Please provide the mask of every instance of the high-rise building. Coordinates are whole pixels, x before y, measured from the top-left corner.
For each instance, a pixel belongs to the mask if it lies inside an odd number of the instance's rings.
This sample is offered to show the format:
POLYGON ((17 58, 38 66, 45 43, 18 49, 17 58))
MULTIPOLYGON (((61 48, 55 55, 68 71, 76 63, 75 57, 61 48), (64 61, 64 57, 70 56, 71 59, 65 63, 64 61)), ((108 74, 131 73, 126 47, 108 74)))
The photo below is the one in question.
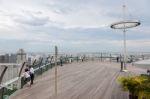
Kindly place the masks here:
POLYGON ((9 63, 9 54, 4 54, 6 55, 0 55, 0 63, 9 63))
POLYGON ((4 57, 5 55, 5 63, 9 63, 9 54, 5 54, 4 57))
POLYGON ((17 57, 17 55, 15 54, 11 54, 9 57, 9 63, 16 63, 17 57))
POLYGON ((31 57, 28 57, 27 61, 29 62, 27 63, 31 65, 32 60, 31 57))
POLYGON ((1 55, 0 58, 0 63, 5 63, 5 55, 1 55))
POLYGON ((24 49, 19 49, 17 53, 17 63, 22 63, 27 61, 26 57, 26 53, 25 53, 24 49))

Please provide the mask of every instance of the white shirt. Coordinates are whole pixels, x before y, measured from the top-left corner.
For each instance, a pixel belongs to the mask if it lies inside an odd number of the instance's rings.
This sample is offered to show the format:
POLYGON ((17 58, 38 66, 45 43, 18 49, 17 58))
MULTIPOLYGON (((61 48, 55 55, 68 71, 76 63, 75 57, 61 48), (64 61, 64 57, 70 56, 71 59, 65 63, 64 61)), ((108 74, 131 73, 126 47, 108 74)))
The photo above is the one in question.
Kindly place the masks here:
POLYGON ((34 74, 34 70, 31 66, 30 71, 31 72, 29 73, 34 74))
POLYGON ((25 78, 29 78, 30 76, 29 72, 25 72, 24 75, 25 78))

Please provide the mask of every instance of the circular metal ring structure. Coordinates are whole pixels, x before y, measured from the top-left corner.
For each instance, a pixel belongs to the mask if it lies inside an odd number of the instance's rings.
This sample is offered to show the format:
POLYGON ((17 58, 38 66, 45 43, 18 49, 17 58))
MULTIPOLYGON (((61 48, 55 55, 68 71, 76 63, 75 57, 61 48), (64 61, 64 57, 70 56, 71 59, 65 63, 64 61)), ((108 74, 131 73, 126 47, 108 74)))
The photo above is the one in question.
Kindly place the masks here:
POLYGON ((140 21, 135 20, 137 21, 133 20, 123 20, 125 21, 121 21, 111 24, 110 28, 111 27, 113 29, 119 29, 123 30, 123 36, 124 44, 123 42, 124 48, 124 57, 123 58, 124 68, 121 68, 121 71, 127 71, 126 66, 127 61, 127 57, 126 53, 127 55, 126 46, 126 29, 135 27, 140 25, 141 24, 140 21))
POLYGON ((111 24, 111 26, 110 27, 114 29, 126 29, 135 27, 140 25, 141 24, 140 21, 135 20, 137 21, 133 20, 125 20, 127 21, 122 21, 111 24))

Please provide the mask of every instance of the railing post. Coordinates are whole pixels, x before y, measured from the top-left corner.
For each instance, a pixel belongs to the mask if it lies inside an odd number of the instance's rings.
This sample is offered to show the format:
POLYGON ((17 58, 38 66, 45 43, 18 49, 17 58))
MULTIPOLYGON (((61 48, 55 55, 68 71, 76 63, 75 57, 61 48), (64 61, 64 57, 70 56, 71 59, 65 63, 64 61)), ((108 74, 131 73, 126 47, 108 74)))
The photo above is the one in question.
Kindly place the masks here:
POLYGON ((2 72, 0 76, 0 83, 1 85, 4 75, 5 74, 8 67, 6 66, 4 66, 4 70, 2 72))
POLYGON ((23 63, 19 72, 19 76, 20 78, 21 74, 26 62, 23 62, 23 63))
POLYGON ((17 86, 18 89, 23 88, 23 84, 22 86, 23 83, 21 83, 25 80, 22 78, 20 78, 21 76, 22 71, 26 63, 27 62, 23 62, 23 63, 19 72, 18 78, 19 77, 18 81, 17 86), (23 80, 23 81, 22 82, 22 80, 23 80))
POLYGON ((60 66, 63 66, 63 59, 61 55, 60 60, 60 66))
POLYGON ((52 68, 52 61, 54 57, 52 55, 51 57, 50 64, 50 68, 52 68))
POLYGON ((77 63, 79 60, 79 56, 77 56, 77 63))
POLYGON ((124 67, 123 69, 123 61, 121 61, 121 70, 119 71, 123 71, 124 67))
POLYGON ((3 87, 1 87, 0 90, 0 99, 3 99, 3 87))
POLYGON ((110 55, 110 63, 111 61, 111 53, 110 55))
POLYGON ((146 59, 145 58, 144 54, 143 56, 142 54, 142 60, 146 59))
POLYGON ((40 74, 42 74, 42 70, 41 66, 43 61, 43 58, 41 58, 39 65, 38 63, 39 67, 40 74))
POLYGON ((22 82, 20 82, 21 84, 20 88, 23 88, 24 84, 25 86, 24 77, 21 77, 20 81, 22 82))
POLYGON ((4 99, 4 86, 1 90, 1 99, 4 99))
POLYGON ((57 97, 57 59, 58 51, 57 46, 55 46, 55 94, 57 97))
POLYGON ((101 52, 101 54, 101 63, 103 60, 102 61, 103 56, 101 52))
MULTIPOLYGON (((43 59, 42 57, 40 64, 41 67, 43 60, 43 59)), ((43 68, 39 67, 41 68, 41 75, 43 72, 43 68)))
POLYGON ((46 70, 48 70, 48 64, 47 66, 48 60, 50 57, 51 56, 47 57, 46 61, 45 62, 46 70))
POLYGON ((32 65, 35 65, 36 61, 36 59, 35 59, 32 65))

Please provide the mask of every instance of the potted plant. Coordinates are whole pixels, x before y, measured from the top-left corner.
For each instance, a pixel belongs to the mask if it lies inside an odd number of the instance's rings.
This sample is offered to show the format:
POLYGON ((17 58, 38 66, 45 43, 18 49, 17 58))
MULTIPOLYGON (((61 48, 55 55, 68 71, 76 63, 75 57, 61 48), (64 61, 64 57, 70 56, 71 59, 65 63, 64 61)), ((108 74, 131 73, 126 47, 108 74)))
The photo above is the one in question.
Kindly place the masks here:
POLYGON ((120 77, 119 80, 121 84, 123 89, 127 91, 129 91, 129 99, 144 99, 144 97, 149 97, 148 99, 150 99, 149 95, 150 95, 150 84, 149 80, 147 76, 137 76, 133 77, 120 77))

